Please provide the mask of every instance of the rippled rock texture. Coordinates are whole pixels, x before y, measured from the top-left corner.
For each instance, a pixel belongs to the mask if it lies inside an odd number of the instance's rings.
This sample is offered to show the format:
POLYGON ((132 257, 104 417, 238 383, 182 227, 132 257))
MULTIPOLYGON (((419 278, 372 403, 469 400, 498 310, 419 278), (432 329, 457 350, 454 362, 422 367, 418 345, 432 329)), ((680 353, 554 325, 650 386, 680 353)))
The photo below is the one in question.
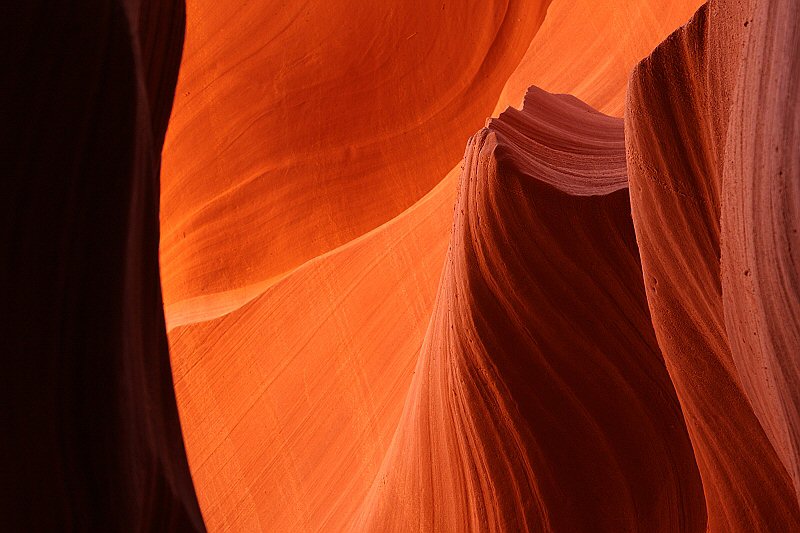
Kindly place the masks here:
POLYGON ((6 182, 2 204, 4 339, 4 530, 494 532, 800 532, 800 97, 800 5, 792 0, 515 0, 365 1, 95 0, 69 7, 33 2, 3 7, 3 141, 6 182))
POLYGON ((800 116, 797 65, 792 63, 800 32, 796 2, 710 2, 635 69, 629 86, 626 125, 631 201, 654 328, 684 411, 704 485, 711 531, 789 531, 798 528, 797 477, 797 366, 800 355, 797 307, 800 303, 800 265, 793 256, 799 244, 797 214, 800 203, 797 186, 798 143, 794 141, 800 116))
POLYGON ((521 531, 681 531, 701 529, 704 517, 702 488, 675 393, 663 363, 649 317, 628 199, 622 120, 600 114, 573 97, 530 90, 521 111, 510 109, 491 121, 469 143, 460 180, 451 240, 436 302, 396 434, 357 523, 371 531, 521 531))

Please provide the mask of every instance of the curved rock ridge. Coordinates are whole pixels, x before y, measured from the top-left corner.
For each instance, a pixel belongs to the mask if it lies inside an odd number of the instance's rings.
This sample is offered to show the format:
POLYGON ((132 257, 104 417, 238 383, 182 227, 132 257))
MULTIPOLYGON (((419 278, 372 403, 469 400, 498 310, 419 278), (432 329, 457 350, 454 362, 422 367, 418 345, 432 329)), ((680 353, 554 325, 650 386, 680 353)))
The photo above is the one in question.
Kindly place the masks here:
POLYGON ((0 462, 2 526, 4 531, 204 531, 186 458, 173 388, 159 281, 158 248, 159 156, 171 107, 183 41, 184 9, 183 1, 111 0, 70 3, 33 1, 4 3, 0 11, 3 97, 0 101, 3 191, 0 195, 0 292, 3 369, 0 379, 3 436, 0 462))
POLYGON ((453 172, 426 196, 390 222, 332 252, 311 260, 240 308, 217 319, 175 328, 169 333, 175 383, 188 454, 200 504, 209 529, 224 531, 344 531, 370 486, 395 431, 433 304, 448 242, 458 174, 453 172))
POLYGON ((628 200, 622 120, 598 113, 569 95, 552 95, 532 87, 521 111, 509 109, 470 139, 461 176, 452 235, 437 298, 397 431, 352 529, 372 531, 705 531, 706 518, 702 487, 683 418, 651 326, 628 200))
POLYGON ((632 209, 654 329, 684 412, 702 478, 708 510, 709 532, 793 531, 800 528, 798 504, 787 469, 796 474, 796 442, 791 433, 796 402, 796 348, 797 265, 792 256, 797 199, 796 187, 782 178, 783 169, 797 180, 797 143, 790 142, 797 126, 797 91, 782 92, 797 82, 787 47, 797 35, 773 17, 794 13, 787 2, 711 2, 637 66, 630 80, 625 121, 632 209), (771 66, 770 76, 753 68, 771 66))
POLYGON ((390 6, 369 0, 308 3, 273 0, 247 3, 215 0, 188 1, 187 39, 173 113, 165 145, 161 207, 164 298, 168 308, 193 297, 191 314, 203 314, 196 307, 208 304, 213 314, 235 307, 254 292, 236 290, 271 283, 308 260, 333 249, 389 221, 430 191, 458 161, 465 141, 489 115, 506 80, 518 64, 545 15, 546 0, 395 2, 390 6))
MULTIPOLYGON (((665 35, 688 17, 698 4, 698 0, 675 2, 567 2, 558 0, 549 7, 544 21, 505 84, 495 107, 495 113, 499 113, 511 104, 518 105, 533 80, 593 101, 594 106, 621 114, 628 74, 633 65, 654 47, 665 35), (581 78, 590 79, 585 83, 578 83, 581 78), (567 40, 573 45, 563 46, 567 40)), ((218 318, 246 304, 299 267, 299 263, 287 270, 263 274, 249 266, 243 279, 198 284, 194 289, 182 295, 167 294, 165 308, 168 329, 179 326, 218 318)), ((176 277, 186 277, 187 287, 202 278, 210 280, 235 276, 243 257, 237 252, 234 260, 223 263, 216 261, 210 247, 192 251, 195 271, 187 272, 173 264, 173 255, 167 255, 167 248, 174 248, 167 238, 162 248, 167 285, 174 286, 176 277)), ((196 112, 186 120, 194 123, 218 112, 215 107, 226 104, 215 99, 191 102, 191 90, 187 89, 188 94, 178 95, 178 105, 195 108, 196 112)), ((189 4, 195 11, 189 17, 204 19, 191 26, 189 38, 193 39, 194 27, 229 27, 239 20, 204 18, 204 13, 223 6, 211 7, 198 0, 189 4)), ((194 83, 191 79, 202 75, 200 59, 192 56, 215 45, 204 40, 197 44, 197 52, 188 52, 183 69, 187 85, 194 83)), ((418 133, 420 137, 430 136, 440 125, 427 122, 418 133)), ((370 201, 369 208, 384 217, 385 201, 370 201)), ((301 64, 291 67, 312 73, 322 66, 301 64)), ((237 63, 223 74, 232 78, 237 70, 251 68, 237 63)), ((265 102, 259 101, 258 106, 248 109, 238 106, 237 113, 255 113, 265 102)), ((421 179, 428 183, 439 175, 412 175, 414 181, 421 179)), ((170 233, 173 217, 164 216, 164 233, 170 233)), ((284 128, 309 127, 293 120, 280 126, 284 128)), ((229 214, 219 213, 220 219, 208 223, 225 224, 229 214)), ((248 164, 261 155, 248 153, 241 156, 249 158, 248 164)), ((454 141, 451 145, 453 155, 462 146, 454 141)), ((398 35, 382 35, 380 39, 388 42, 398 35)), ((540 3, 538 8, 542 17, 547 3, 540 3)), ((482 116, 462 109, 473 116, 473 120, 482 120, 482 116)), ((184 119, 177 112, 173 127, 184 119)), ((249 219, 248 224, 258 223, 259 215, 249 219)), ((258 234, 236 238, 260 239, 258 234)), ((170 181, 175 173, 168 171, 165 178, 170 181)), ((278 234, 282 232, 267 228, 265 232, 278 234)), ((389 165, 393 169, 398 165, 395 158, 389 165)), ((405 48, 400 46, 399 55, 401 61, 405 48)), ((508 16, 512 16, 516 9, 509 7, 508 16)), ((461 131, 464 139, 472 130, 461 131)), ((408 13, 401 16, 416 17, 416 13, 408 13)), ((192 146, 183 146, 180 150, 188 151, 192 146)), ((206 135, 204 130, 196 132, 198 136, 206 135)), ((172 157, 172 148, 168 148, 168 157, 172 157)), ((336 172, 332 166, 324 172, 336 172)), ((383 114, 387 109, 375 107, 383 114)), ((211 142, 202 136, 200 142, 211 142)), ((479 105, 473 101, 467 107, 479 105)), ((418 137, 408 142, 420 142, 418 137)), ((263 61, 278 60, 265 57, 263 61)), ((285 92, 293 87, 283 86, 285 92)), ((231 225, 230 231, 239 231, 231 225)))

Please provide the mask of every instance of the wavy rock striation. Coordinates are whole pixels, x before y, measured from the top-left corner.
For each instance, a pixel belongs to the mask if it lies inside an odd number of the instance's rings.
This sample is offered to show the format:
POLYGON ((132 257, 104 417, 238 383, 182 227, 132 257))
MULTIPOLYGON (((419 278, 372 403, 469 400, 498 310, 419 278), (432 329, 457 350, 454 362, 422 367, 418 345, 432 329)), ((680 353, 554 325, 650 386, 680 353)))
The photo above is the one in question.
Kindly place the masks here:
POLYGON ((205 520, 211 530, 343 531, 368 490, 394 433, 433 304, 447 246, 457 174, 453 173, 426 196, 394 220, 332 252, 308 262, 240 308, 214 320, 177 327, 170 332, 176 391, 185 432, 187 451, 205 520))
POLYGON ((181 64, 186 10, 182 0, 101 0, 65 7, 33 0, 0 7, 3 85, 0 226, 4 371, 0 380, 2 527, 9 530, 192 531, 212 530, 341 531, 622 531, 710 533, 800 531, 800 4, 795 0, 711 0, 633 69, 634 64, 699 5, 699 0, 506 0, 379 3, 366 0, 315 2, 190 0, 186 54, 181 64), (523 109, 508 109, 471 138, 461 169, 456 162, 464 139, 490 113, 517 101, 526 92, 523 109), (158 257, 162 262, 172 367, 168 351, 158 257))
POLYGON ((398 429, 353 529, 378 531, 704 531, 705 511, 700 480, 676 396, 660 355, 649 316, 628 202, 622 121, 596 112, 575 98, 531 89, 521 112, 510 108, 470 140, 460 182, 452 237, 436 303, 398 429))
POLYGON ((788 50, 797 40, 797 29, 786 23, 794 8, 785 2, 757 2, 757 7, 741 2, 710 2, 638 66, 631 77, 625 120, 632 208, 654 328, 684 412, 703 481, 710 531, 790 531, 800 528, 797 502, 786 467, 796 476, 796 440, 791 436, 796 403, 797 321, 797 264, 792 257, 796 207, 796 186, 789 183, 788 173, 797 172, 797 147, 790 142, 798 124, 796 79, 788 50))
POLYGON ((0 323, 4 362, 1 383, 3 449, 0 453, 2 528, 9 531, 204 531, 185 455, 173 389, 159 281, 158 249, 159 233, 158 207, 160 151, 171 107, 183 39, 184 11, 182 2, 106 1, 67 4, 34 1, 4 4, 0 10, 3 62, 2 132, 4 189, 0 199, 0 233, 3 319, 0 323))
POLYGON ((236 307, 294 268, 389 221, 425 195, 457 164, 466 138, 479 127, 491 112, 503 85, 520 60, 544 17, 547 2, 539 0, 396 2, 391 6, 369 0, 348 0, 322 3, 271 1, 241 3, 216 0, 189 1, 186 50, 177 90, 175 109, 165 145, 162 202, 162 259, 165 297, 168 313, 189 306, 196 318, 207 305, 211 319, 236 307))
POLYGON ((766 433, 793 480, 796 493, 800 494, 800 80, 800 24, 800 5, 795 1, 758 2, 749 22, 736 91, 733 96, 726 144, 721 205, 722 286, 726 328, 732 353, 742 385, 766 433))
MULTIPOLYGON (((273 528, 280 531, 340 530, 348 524, 375 477, 395 431, 434 301, 448 244, 459 165, 432 192, 386 224, 280 274, 250 266, 251 255, 227 248, 234 240, 211 246, 222 235, 212 231, 207 244, 187 243, 181 254, 195 254, 193 270, 184 270, 181 257, 168 253, 169 237, 161 250, 167 285, 184 275, 193 289, 177 298, 166 297, 177 395, 186 436, 186 446, 205 518, 211 529, 273 528)), ((292 150, 296 158, 324 158, 335 149, 298 151, 300 132, 291 131, 294 145, 282 145, 272 137, 295 126, 314 139, 317 123, 256 91, 240 96, 253 105, 235 105, 231 97, 210 99, 178 91, 178 110, 171 126, 182 124, 166 157, 189 157, 192 147, 179 137, 194 135, 220 157, 249 166, 273 154, 249 150, 250 143, 268 143, 270 150, 292 150), (234 145, 220 151, 209 128, 194 132, 209 117, 224 121, 222 111, 257 116, 262 107, 270 114, 291 113, 286 121, 260 121, 254 126, 263 136, 248 131, 248 144, 236 137, 234 145)), ((653 44, 678 22, 677 13, 691 9, 682 4, 669 12, 668 22, 655 24, 644 10, 631 5, 624 28, 636 30, 636 50, 611 50, 625 59, 608 63, 585 61, 603 71, 604 94, 622 94, 629 67, 648 51, 638 40, 653 44)), ((267 170, 247 195, 247 207, 237 198, 224 196, 218 203, 252 211, 244 225, 227 228, 259 243, 258 254, 268 253, 262 243, 283 238, 284 225, 263 225, 276 203, 270 191, 281 174, 267 170)), ((381 180, 391 173, 428 183, 440 178, 430 159, 410 173, 400 167, 420 152, 407 147, 440 136, 442 125, 432 119, 412 129, 406 141, 380 140, 390 161, 381 167, 381 180)), ((234 94, 260 76, 257 66, 271 65, 282 58, 261 49, 241 64, 220 55, 221 63, 230 62, 219 79, 209 78, 208 94, 234 94)), ((181 85, 195 85, 204 51, 229 47, 231 30, 204 41, 190 30, 188 39, 198 39, 188 53, 181 85)), ((249 27, 252 17, 236 16, 197 21, 197 28, 235 28, 263 40, 264 28, 249 27)), ((395 49, 385 60, 394 64, 412 60, 404 42, 393 44, 398 35, 382 29, 376 32, 374 49, 395 49)), ((174 185, 184 192, 170 200, 180 209, 189 207, 188 184, 220 185, 206 172, 224 164, 214 159, 212 166, 192 170, 195 181, 174 185)), ((302 85, 285 85, 276 97, 309 97, 306 107, 319 106, 317 99, 334 97, 320 88, 292 92, 302 85)), ((453 96, 447 91, 434 93, 428 82, 409 86, 412 77, 389 89, 425 93, 430 104, 453 96)), ((454 43, 438 42, 437 47, 450 46, 467 34, 450 35, 451 27, 436 15, 411 41, 428 38, 440 22, 454 43)), ((319 72, 320 63, 300 63, 288 65, 287 74, 298 80, 319 72)), ((479 120, 472 106, 483 106, 488 96, 469 101, 461 94, 458 126, 466 116, 479 120)), ((500 41, 523 30, 509 28, 519 4, 511 3, 496 39, 500 41)), ((383 218, 391 197, 371 195, 360 199, 383 218)), ((358 100, 359 113, 387 115, 397 112, 394 105, 365 109, 374 97, 358 100)), ((190 4, 189 23, 226 5, 190 4)), ((523 83, 532 59, 527 55, 516 67, 513 83, 523 83)), ((365 189, 331 188, 330 203, 365 189)), ((310 232, 331 221, 305 220, 307 212, 317 216, 316 209, 299 209, 310 232)), ((448 157, 458 156, 454 128, 446 131, 448 157)), ((207 221, 221 227, 230 213, 227 207, 214 212, 207 221)), ((551 38, 564 42, 571 38, 569 24, 560 33, 550 24, 551 38)), ((415 24, 416 10, 391 15, 405 24, 415 24)), ((527 3, 530 13, 513 24, 528 25, 539 3, 527 3)), ((291 35, 280 34, 283 53, 293 53, 291 35)), ((502 85, 494 82, 479 89, 496 98, 502 85)), ((359 204, 344 199, 349 215, 365 213, 359 204)), ((333 120, 345 105, 325 109, 326 120, 333 120)), ((166 172, 168 181, 191 168, 175 164, 176 173, 166 172)), ((341 169, 331 164, 314 171, 334 175, 341 169)), ((478 15, 464 9, 463 15, 473 28, 478 15)), ((344 66, 351 60, 339 53, 330 59, 344 66)), ((359 16, 366 27, 372 27, 369 10, 359 16)), ((352 47, 359 37, 353 34, 340 45, 352 47)), ((538 75, 555 66, 536 62, 538 75)), ((355 96, 347 91, 335 97, 344 103, 355 96)), ((309 248, 304 239, 295 239, 288 245, 309 248)), ((167 214, 162 220, 166 233, 173 218, 167 214)), ((370 121, 370 127, 384 128, 383 119, 370 121)), ((261 5, 247 7, 256 19, 261 5)), ((515 62, 525 46, 514 45, 515 62)), ((237 47, 228 52, 233 58, 245 50, 237 47)), ((568 5, 558 0, 549 13, 568 5)), ((314 15, 305 25, 322 24, 314 15)), ((513 62, 510 57, 502 60, 504 70, 513 62)), ((476 43, 470 43, 463 53, 471 54, 476 43)), ((340 79, 334 76, 325 83, 332 86, 340 79)), ((354 127, 365 120, 357 114, 354 127)), ((438 70, 432 82, 441 83, 438 70)), ((607 17, 612 5, 603 5, 607 17)), ((399 186, 416 186, 404 180, 399 186)))

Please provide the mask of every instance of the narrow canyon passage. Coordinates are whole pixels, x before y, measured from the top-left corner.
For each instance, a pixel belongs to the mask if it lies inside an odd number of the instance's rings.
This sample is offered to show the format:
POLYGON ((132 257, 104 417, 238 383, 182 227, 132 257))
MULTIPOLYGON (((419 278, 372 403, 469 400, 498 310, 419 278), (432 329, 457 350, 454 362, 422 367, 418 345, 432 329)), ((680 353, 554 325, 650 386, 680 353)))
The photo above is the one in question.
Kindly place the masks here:
POLYGON ((542 532, 800 532, 800 58, 800 5, 794 0, 395 0, 247 0, 93 0, 75 5, 34 0, 0 7, 2 50, 2 242, 3 436, 3 531, 542 532))

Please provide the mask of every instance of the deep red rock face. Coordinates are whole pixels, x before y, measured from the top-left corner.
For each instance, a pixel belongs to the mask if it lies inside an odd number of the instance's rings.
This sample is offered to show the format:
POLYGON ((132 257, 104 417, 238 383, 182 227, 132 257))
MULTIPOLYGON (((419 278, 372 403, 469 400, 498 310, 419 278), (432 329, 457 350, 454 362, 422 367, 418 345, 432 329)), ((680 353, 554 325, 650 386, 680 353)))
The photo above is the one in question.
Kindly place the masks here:
POLYGON ((798 268, 791 255, 798 237, 792 232, 797 209, 796 188, 785 181, 782 173, 796 167, 798 148, 792 141, 798 118, 797 91, 789 88, 797 75, 789 61, 788 43, 796 43, 798 29, 784 20, 797 20, 797 13, 781 2, 755 2, 755 7, 728 2, 711 2, 635 69, 629 86, 626 125, 631 200, 651 313, 659 343, 684 411, 702 477, 711 531, 780 531, 800 528, 796 491, 797 439, 792 436, 798 383, 794 371, 799 354, 797 340, 798 268), (751 69, 762 65, 758 75, 751 69))
POLYGON ((723 170, 724 187, 721 201, 722 281, 725 321, 732 353, 742 385, 762 426, 793 481, 796 493, 800 494, 800 277, 800 141, 800 102, 800 60, 798 54, 800 7, 797 2, 758 3, 749 22, 738 83, 733 96, 723 170))
POLYGON ((628 200, 622 120, 599 114, 573 97, 530 89, 521 112, 510 108, 470 140, 459 185, 452 235, 436 302, 397 431, 354 529, 404 531, 634 531, 700 531, 706 516, 701 483, 678 403, 651 326, 628 200))
POLYGON ((2 109, 2 294, 2 527, 8 531, 606 532, 711 533, 800 531, 800 6, 795 0, 614 0, 368 1, 93 0, 66 7, 33 0, 1 8, 2 109))

